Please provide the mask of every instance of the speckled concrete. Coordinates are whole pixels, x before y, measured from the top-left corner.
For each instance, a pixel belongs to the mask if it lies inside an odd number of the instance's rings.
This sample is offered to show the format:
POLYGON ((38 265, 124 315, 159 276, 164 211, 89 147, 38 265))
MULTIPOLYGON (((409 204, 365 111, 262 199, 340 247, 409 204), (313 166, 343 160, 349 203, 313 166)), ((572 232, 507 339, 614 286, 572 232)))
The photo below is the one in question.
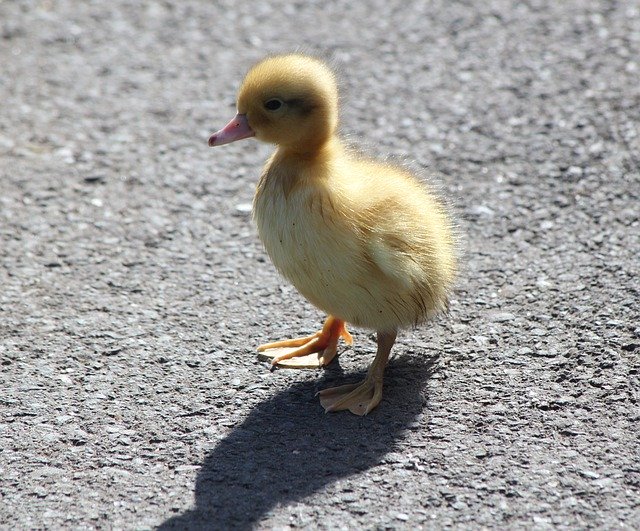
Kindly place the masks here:
POLYGON ((0 527, 11 529, 161 528, 166 529, 417 529, 452 528, 567 529, 640 528, 640 365, 639 272, 640 232, 640 8, 635 0, 506 1, 231 1, 57 1, 0 1, 0 527), (388 371, 383 402, 369 417, 325 413, 313 393, 333 383, 358 379, 373 357, 374 345, 368 331, 355 330, 356 345, 326 371, 269 371, 254 352, 261 342, 315 331, 324 318, 279 277, 260 246, 247 209, 261 165, 271 148, 249 140, 211 151, 206 138, 233 115, 235 91, 247 67, 267 53, 304 49, 331 59, 340 72, 343 94, 342 131, 368 153, 395 157, 440 185, 459 216, 463 268, 448 316, 401 335, 388 371))

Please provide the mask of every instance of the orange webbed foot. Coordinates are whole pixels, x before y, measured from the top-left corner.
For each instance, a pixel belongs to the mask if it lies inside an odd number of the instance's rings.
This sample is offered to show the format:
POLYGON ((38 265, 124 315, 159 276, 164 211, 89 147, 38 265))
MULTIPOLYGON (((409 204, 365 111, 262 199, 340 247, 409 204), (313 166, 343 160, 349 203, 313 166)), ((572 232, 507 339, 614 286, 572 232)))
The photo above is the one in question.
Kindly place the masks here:
POLYGON ((294 368, 315 368, 328 365, 337 354, 339 338, 343 338, 348 345, 354 343, 351 334, 347 331, 345 322, 328 315, 322 330, 308 337, 285 340, 266 344, 258 347, 259 357, 263 359, 270 360, 273 366, 278 366, 294 368))
POLYGON ((379 404, 382 397, 382 378, 376 379, 368 377, 363 381, 355 384, 349 384, 323 390, 318 392, 321 404, 326 412, 334 412, 344 410, 348 410, 357 415, 363 416, 368 414, 372 410, 379 404))
POLYGON ((381 402, 383 387, 383 378, 385 367, 388 361, 391 349, 396 339, 396 331, 389 332, 378 332, 378 348, 376 356, 367 373, 365 380, 360 383, 344 385, 319 391, 320 402, 326 412, 332 412, 348 410, 357 415, 364 416, 373 410, 381 402))

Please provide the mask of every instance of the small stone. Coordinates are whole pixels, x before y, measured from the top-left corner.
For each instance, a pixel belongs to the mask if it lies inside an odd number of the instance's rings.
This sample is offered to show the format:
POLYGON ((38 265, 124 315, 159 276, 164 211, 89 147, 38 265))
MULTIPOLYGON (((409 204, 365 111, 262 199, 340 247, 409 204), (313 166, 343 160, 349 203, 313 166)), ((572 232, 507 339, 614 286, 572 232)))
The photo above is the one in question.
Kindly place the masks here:
POLYGON ((571 177, 581 177, 583 174, 583 169, 577 166, 570 166, 567 171, 567 174, 571 177))
POLYGON ((481 447, 482 448, 477 449, 474 454, 476 458, 484 458, 488 456, 488 453, 486 449, 481 447))
POLYGON ((485 336, 477 335, 475 335, 470 337, 480 346, 486 346, 489 342, 489 338, 485 336))
POLYGON ((252 204, 250 203, 241 203, 235 206, 235 208, 237 213, 245 214, 250 213, 251 213, 252 209, 252 204))
POLYGON ((499 312, 501 313, 496 313, 492 315, 490 317, 493 322, 506 322, 515 320, 515 315, 511 313, 505 312, 499 312))
POLYGON ((591 479, 599 479, 600 475, 597 473, 593 471, 587 470, 581 470, 580 469, 579 474, 586 478, 591 479))
POLYGON ((470 208, 470 213, 475 216, 482 218, 491 218, 495 215, 494 211, 490 208, 486 206, 482 205, 475 205, 470 208))

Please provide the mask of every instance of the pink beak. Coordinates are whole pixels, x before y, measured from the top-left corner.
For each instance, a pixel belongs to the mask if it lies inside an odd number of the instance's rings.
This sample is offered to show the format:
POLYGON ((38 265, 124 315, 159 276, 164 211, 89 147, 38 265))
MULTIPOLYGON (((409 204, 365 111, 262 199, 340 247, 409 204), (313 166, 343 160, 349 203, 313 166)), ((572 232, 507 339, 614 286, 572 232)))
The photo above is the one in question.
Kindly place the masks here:
POLYGON ((212 147, 227 144, 239 140, 255 136, 255 133, 249 125, 246 114, 238 114, 224 127, 209 137, 208 145, 212 147))

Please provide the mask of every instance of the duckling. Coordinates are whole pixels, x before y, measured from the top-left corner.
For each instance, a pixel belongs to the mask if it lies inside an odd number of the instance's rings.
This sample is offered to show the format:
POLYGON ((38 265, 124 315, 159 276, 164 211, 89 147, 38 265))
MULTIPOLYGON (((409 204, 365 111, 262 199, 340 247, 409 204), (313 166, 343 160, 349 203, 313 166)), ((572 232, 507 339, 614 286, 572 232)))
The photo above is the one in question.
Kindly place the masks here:
POLYGON ((425 184, 405 169, 362 157, 346 147, 338 135, 338 89, 335 75, 324 61, 301 54, 285 54, 266 58, 250 69, 241 86, 237 98, 237 114, 227 125, 209 138, 209 146, 217 146, 251 137, 275 145, 275 151, 267 161, 258 183, 253 204, 253 214, 260 238, 275 267, 312 304, 328 315, 321 331, 307 337, 285 340, 259 346, 258 351, 272 359, 272 365, 294 367, 327 366, 337 354, 339 339, 352 343, 346 324, 377 331, 377 352, 364 381, 319 391, 320 401, 326 411, 349 410, 358 415, 366 415, 380 403, 383 387, 383 376, 398 330, 418 324, 445 310, 456 271, 455 244, 451 219, 444 205, 425 184))

